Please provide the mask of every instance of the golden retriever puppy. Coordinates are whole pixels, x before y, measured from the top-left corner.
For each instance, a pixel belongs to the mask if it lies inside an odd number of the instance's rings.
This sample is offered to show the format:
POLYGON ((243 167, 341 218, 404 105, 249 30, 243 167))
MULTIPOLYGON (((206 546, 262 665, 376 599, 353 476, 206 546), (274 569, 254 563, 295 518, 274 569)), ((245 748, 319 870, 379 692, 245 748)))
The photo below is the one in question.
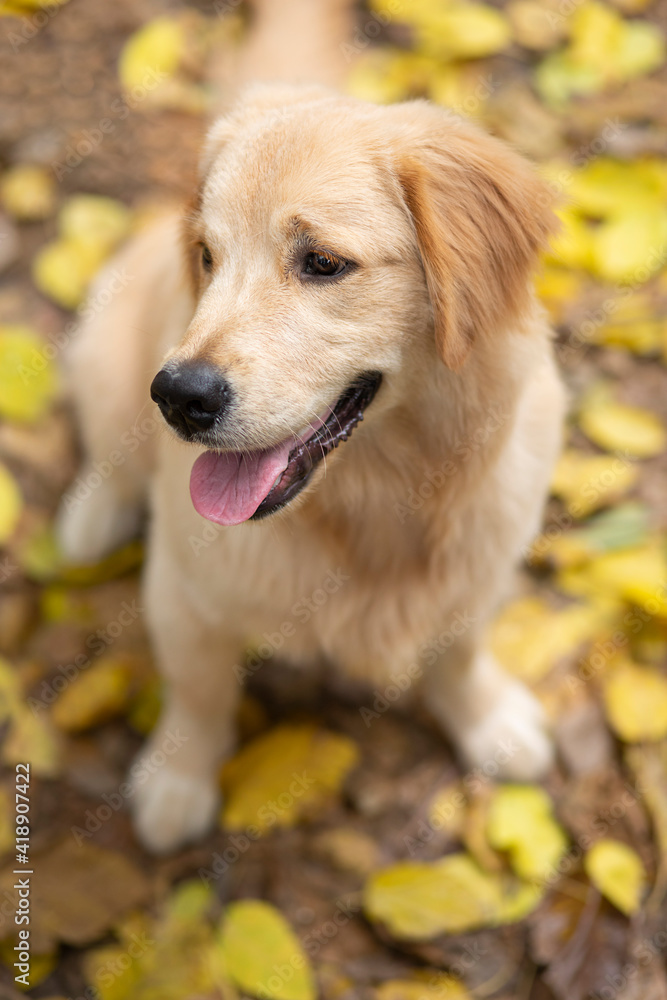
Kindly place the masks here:
POLYGON ((185 224, 185 255, 179 241, 179 219, 170 218, 139 236, 111 266, 125 270, 129 280, 106 310, 83 326, 69 356, 73 391, 88 458, 83 477, 106 461, 114 470, 83 503, 66 496, 59 520, 64 551, 74 560, 95 559, 135 531, 148 490, 151 512, 145 587, 148 627, 167 690, 163 712, 146 754, 177 734, 180 748, 135 791, 136 824, 146 846, 167 852, 201 835, 217 816, 219 762, 232 750, 244 650, 253 645, 264 660, 273 650, 301 665, 324 659, 381 692, 391 684, 421 694, 468 767, 498 760, 504 778, 533 780, 549 768, 552 752, 537 699, 502 671, 484 646, 484 629, 506 592, 519 557, 537 530, 554 460, 559 448, 565 397, 553 363, 548 325, 531 289, 531 274, 553 223, 548 196, 531 168, 518 155, 456 115, 420 101, 382 108, 342 97, 321 88, 257 87, 211 129, 202 159, 201 182, 185 224), (150 394, 162 416, 164 434, 137 434, 150 394))

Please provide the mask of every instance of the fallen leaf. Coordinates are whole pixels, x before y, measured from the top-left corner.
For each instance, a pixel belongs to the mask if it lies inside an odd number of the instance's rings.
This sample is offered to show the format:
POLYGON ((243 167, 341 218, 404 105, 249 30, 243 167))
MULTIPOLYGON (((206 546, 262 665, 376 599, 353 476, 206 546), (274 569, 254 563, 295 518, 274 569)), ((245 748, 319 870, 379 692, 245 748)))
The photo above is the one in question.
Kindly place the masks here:
MULTIPOLYGON (((553 261, 563 267, 593 271, 594 262, 594 247, 592 230, 579 213, 571 208, 559 208, 556 213, 561 223, 559 231, 552 237, 546 257, 547 261, 553 261)), ((545 171, 548 180, 549 172, 545 171)))
POLYGON ((338 870, 365 877, 379 867, 381 853, 378 843, 367 834, 350 827, 337 827, 322 832, 315 838, 313 846, 317 854, 338 870))
POLYGON ((626 21, 618 13, 596 0, 587 0, 573 8, 569 21, 569 43, 565 49, 547 55, 536 70, 536 83, 538 90, 546 102, 558 106, 564 104, 573 97, 597 92, 609 85, 616 84, 653 71, 663 63, 665 56, 664 35, 657 26, 645 21, 626 21))
POLYGON ((79 194, 71 197, 65 202, 58 216, 59 233, 64 240, 71 240, 93 248, 101 254, 109 254, 129 233, 133 214, 125 205, 114 199, 97 195, 79 194))
POLYGON ((604 684, 604 701, 609 722, 619 737, 627 742, 658 741, 667 736, 667 679, 655 668, 642 666, 626 660, 614 664, 604 684))
POLYGON ((430 863, 401 862, 371 876, 364 889, 364 908, 369 918, 384 924, 393 935, 400 938, 424 940, 446 933, 456 934, 480 928, 518 921, 532 911, 539 901, 541 893, 538 888, 501 875, 484 873, 466 854, 458 853, 430 863))
POLYGON ((132 216, 127 207, 111 198, 93 195, 74 195, 64 204, 58 217, 59 238, 43 246, 33 260, 33 278, 38 288, 64 308, 74 309, 81 303, 92 279, 106 259, 130 230, 132 216))
POLYGON ((222 923, 220 938, 220 946, 226 970, 233 981, 243 990, 253 996, 275 1000, 315 1000, 316 992, 310 963, 293 931, 281 913, 268 903, 260 900, 244 900, 229 904, 222 923), (287 969, 289 974, 276 974, 280 969, 287 969))
POLYGON ((48 719, 43 715, 36 715, 22 702, 13 711, 9 730, 2 746, 1 756, 3 763, 13 766, 19 763, 29 763, 34 774, 46 777, 56 777, 61 771, 61 746, 56 734, 52 731, 48 719))
POLYGON ((12 535, 19 521, 23 506, 23 500, 17 483, 9 471, 4 465, 0 464, 0 545, 6 543, 12 535))
POLYGON ((572 570, 559 573, 557 580, 559 587, 571 595, 598 598, 602 595, 618 596, 641 607, 651 616, 667 618, 667 556, 664 539, 653 537, 644 545, 602 555, 592 559, 583 565, 572 570))
POLYGON ((592 233, 593 269, 604 281, 635 284, 646 279, 660 268, 667 246, 667 209, 656 206, 651 209, 624 213, 601 223, 592 233))
MULTIPOLYGON (((30 953, 28 987, 19 982, 17 985, 21 992, 36 987, 52 973, 58 962, 58 954, 56 950, 46 954, 30 953)), ((12 939, 8 939, 0 943, 0 957, 4 965, 12 969, 17 958, 12 939)))
POLYGON ((628 502, 599 513, 583 526, 559 533, 550 540, 548 530, 532 547, 541 557, 541 562, 547 558, 558 567, 577 566, 603 553, 627 549, 644 543, 648 537, 650 510, 642 503, 628 502))
POLYGON ((78 675, 59 696, 51 712, 52 721, 61 730, 72 733, 84 731, 122 713, 128 703, 131 681, 131 663, 126 659, 114 655, 103 658, 78 675))
POLYGON ((5 854, 15 846, 15 818, 14 801, 10 799, 7 789, 0 789, 0 856, 5 854))
POLYGON ((100 1000, 182 1000, 193 997, 214 997, 221 1000, 236 1000, 235 994, 222 969, 215 930, 210 918, 216 905, 215 897, 211 889, 198 880, 184 882, 173 888, 156 917, 152 920, 145 914, 131 914, 114 927, 118 942, 86 953, 84 961, 84 974, 100 1000))
MULTIPOLYGON (((582 284, 582 276, 570 270, 560 267, 545 265, 535 281, 535 285, 538 296, 549 312, 553 321, 557 323, 562 320, 566 307, 578 298, 581 292, 582 284)), ((582 256, 584 260, 588 260, 590 245, 582 256)), ((589 245, 588 234, 585 238, 589 245)), ((575 258, 580 259, 577 253, 575 258)))
POLYGON ((489 807, 487 834, 490 845, 497 850, 507 852, 512 869, 521 879, 546 881, 553 872, 566 850, 568 841, 565 833, 553 816, 553 807, 550 797, 538 786, 502 785, 494 790, 489 807))
POLYGON ((253 826, 263 832, 274 826, 290 826, 297 822, 301 816, 319 806, 339 790, 346 776, 358 761, 358 748, 348 737, 318 729, 315 725, 282 725, 251 742, 226 764, 223 773, 223 788, 227 796, 221 819, 225 828, 235 830, 253 826))
POLYGON ((637 160, 628 163, 600 155, 582 167, 568 173, 566 191, 568 200, 576 206, 576 210, 593 219, 622 217, 628 214, 643 214, 652 210, 661 210, 667 193, 667 169, 663 161, 653 159, 637 160))
POLYGON ((88 287, 104 260, 105 254, 100 248, 73 240, 58 239, 44 245, 38 252, 33 260, 32 269, 33 279, 38 289, 65 309, 73 310, 83 301, 88 287))
MULTIPOLYGON (((15 15, 30 17, 36 10, 40 10, 47 6, 52 2, 54 6, 61 6, 69 0, 7 0, 2 6, 15 15)), ((0 12, 2 12, 2 7, 0 7, 0 12)))
POLYGON ((146 88, 150 84, 153 88, 162 80, 169 77, 177 70, 185 51, 185 37, 183 27, 178 18, 160 17, 150 21, 132 35, 125 44, 119 59, 119 74, 122 86, 129 92, 136 87, 146 88))
POLYGON ((107 582, 123 576, 139 568, 143 562, 144 548, 142 540, 136 539, 123 546, 102 559, 99 563, 79 566, 66 566, 61 568, 60 577, 63 583, 76 587, 88 587, 107 582))
POLYGON ((634 457, 647 458, 661 453, 667 445, 667 436, 664 425, 654 413, 644 409, 615 402, 607 386, 598 384, 584 398, 579 409, 578 422, 583 432, 596 444, 607 451, 622 452, 634 457))
POLYGON ((0 416, 13 421, 29 423, 36 422, 45 414, 57 391, 57 379, 54 367, 47 351, 48 343, 29 327, 18 325, 0 325, 0 416))
POLYGON ((508 20, 501 11, 485 4, 472 2, 462 3, 455 1, 441 5, 434 4, 428 15, 415 18, 413 22, 416 30, 419 49, 427 54, 434 54, 441 58, 471 59, 484 57, 505 49, 511 41, 511 28, 508 20))
POLYGON ((55 210, 56 197, 53 177, 42 167, 25 164, 16 166, 7 171, 0 180, 0 197, 7 212, 19 221, 33 221, 48 218, 55 210))
POLYGON ((388 980, 376 987, 374 993, 377 1000, 471 1000, 470 994, 459 980, 440 972, 423 970, 423 974, 410 980, 402 979, 388 980))
POLYGON ((629 916, 638 911, 647 884, 646 873, 641 860, 634 850, 623 843, 612 839, 601 839, 585 854, 583 864, 587 875, 599 891, 622 912, 629 916))
POLYGON ((527 681, 535 681, 545 676, 554 665, 564 656, 575 651, 585 642, 594 640, 607 622, 607 609, 593 604, 577 604, 562 610, 555 610, 539 597, 527 597, 511 603, 500 614, 491 626, 490 637, 491 648, 502 665, 509 671, 527 681))
POLYGON ((626 459, 617 456, 605 455, 590 455, 570 447, 563 452, 554 471, 551 487, 552 492, 564 502, 568 513, 575 518, 582 518, 601 507, 617 500, 636 484, 639 473, 638 467, 626 459))
MULTIPOLYGON (((31 945, 39 955, 51 951, 59 941, 79 948, 102 937, 122 915, 145 901, 149 892, 149 885, 141 871, 121 854, 84 842, 79 844, 70 836, 54 847, 40 852, 32 851, 33 869, 40 874, 32 880, 31 945)), ((9 891, 15 879, 12 865, 0 875, 0 886, 9 891)))

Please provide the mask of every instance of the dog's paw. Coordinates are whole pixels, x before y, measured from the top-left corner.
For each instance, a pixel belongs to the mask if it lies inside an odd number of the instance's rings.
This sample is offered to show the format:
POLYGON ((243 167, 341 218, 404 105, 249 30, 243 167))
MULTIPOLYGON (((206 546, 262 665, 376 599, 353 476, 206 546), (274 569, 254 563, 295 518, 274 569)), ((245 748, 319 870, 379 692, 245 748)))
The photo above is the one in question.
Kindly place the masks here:
POLYGON ((100 481, 100 474, 93 471, 88 474, 84 466, 77 480, 63 497, 56 519, 56 533, 61 551, 68 561, 75 564, 95 563, 121 545, 130 540, 139 532, 142 511, 134 504, 121 502, 110 482, 100 481))
POLYGON ((220 804, 219 789, 213 780, 180 772, 165 764, 140 785, 135 782, 134 807, 134 824, 139 839, 148 850, 156 854, 166 854, 200 838, 213 826, 220 804))
POLYGON ((503 780, 525 782, 537 780, 547 773, 554 761, 554 747, 546 727, 546 721, 542 707, 538 701, 522 683, 509 681, 501 696, 487 715, 460 734, 459 743, 461 753, 468 766, 482 769, 485 775, 503 780))

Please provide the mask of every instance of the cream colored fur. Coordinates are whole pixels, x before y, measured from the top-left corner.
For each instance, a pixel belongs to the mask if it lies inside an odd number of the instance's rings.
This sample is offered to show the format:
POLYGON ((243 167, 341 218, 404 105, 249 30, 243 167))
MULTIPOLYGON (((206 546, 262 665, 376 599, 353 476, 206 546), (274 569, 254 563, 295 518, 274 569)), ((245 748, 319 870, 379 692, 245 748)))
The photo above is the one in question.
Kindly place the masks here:
POLYGON ((296 627, 279 652, 303 665, 324 658, 380 690, 398 676, 411 679, 469 767, 502 758, 504 778, 535 779, 551 764, 551 749, 538 703, 521 684, 504 675, 484 646, 484 628, 509 589, 515 564, 538 529, 552 466, 559 448, 564 395, 553 364, 548 325, 530 290, 531 272, 550 225, 548 200, 524 161, 464 121, 421 102, 380 109, 323 91, 282 86, 251 91, 230 114, 213 126, 203 160, 202 185, 189 221, 190 245, 206 239, 215 259, 210 279, 192 262, 194 285, 187 275, 174 217, 140 234, 114 263, 133 277, 103 313, 83 326, 68 358, 74 397, 90 468, 120 448, 126 458, 85 503, 65 502, 59 522, 65 551, 75 560, 94 559, 135 530, 149 485, 151 514, 145 587, 147 620, 159 667, 167 683, 164 713, 144 753, 152 752, 177 730, 187 741, 136 793, 136 826, 145 845, 167 852, 204 833, 217 813, 219 763, 234 745, 234 718, 241 690, 237 675, 244 648, 291 622, 296 627), (130 454, 120 443, 142 413, 160 421, 147 387, 165 359, 206 358, 225 369, 239 401, 227 448, 267 447, 304 427, 363 370, 382 370, 384 384, 350 439, 327 457, 306 489, 286 509, 264 520, 221 529, 196 514, 188 493, 189 470, 202 449, 182 443, 162 426, 130 454), (304 221, 316 227, 325 246, 359 262, 356 272, 324 288, 301 284, 288 263, 293 234, 304 221), (332 571, 341 584, 305 622, 295 621, 294 607, 319 589, 332 571))

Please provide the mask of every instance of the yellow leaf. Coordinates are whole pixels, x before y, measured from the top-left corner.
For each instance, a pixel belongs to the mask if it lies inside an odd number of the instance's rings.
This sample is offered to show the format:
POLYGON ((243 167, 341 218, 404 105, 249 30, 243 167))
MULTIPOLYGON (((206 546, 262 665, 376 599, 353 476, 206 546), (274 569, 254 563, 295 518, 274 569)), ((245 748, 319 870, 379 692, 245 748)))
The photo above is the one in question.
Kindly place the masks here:
POLYGON ((662 209, 667 192, 667 168, 663 162, 654 159, 636 160, 629 163, 605 157, 598 157, 580 169, 568 172, 567 197, 575 205, 577 210, 593 218, 614 217, 662 209))
POLYGON ((158 720, 162 706, 162 685, 159 677, 150 677, 148 681, 144 684, 132 701, 126 714, 126 719, 129 725, 143 735, 147 735, 154 727, 158 720))
POLYGON ((610 552, 593 559, 577 571, 559 575, 558 583, 566 592, 577 595, 598 594, 609 594, 616 595, 643 608, 651 615, 667 618, 667 562, 664 539, 652 539, 648 544, 616 552, 610 552))
POLYGON ((538 296, 546 307, 554 321, 558 322, 562 319, 565 307, 579 297, 581 292, 582 276, 562 268, 546 266, 536 279, 535 285, 538 296))
POLYGON ((58 219, 60 236, 66 240, 76 241, 92 247, 101 257, 111 252, 129 233, 132 219, 132 214, 128 208, 120 202, 104 196, 81 194, 70 197, 60 211, 58 219))
POLYGON ((515 873, 523 879, 546 881, 555 869, 567 847, 567 838, 563 830, 553 817, 553 809, 550 797, 540 788, 535 786, 503 785, 494 790, 489 809, 487 832, 489 842, 496 850, 508 852, 511 866, 515 873))
POLYGON ((463 985, 459 980, 440 972, 429 972, 425 970, 427 974, 411 980, 389 980, 376 987, 374 992, 377 1000, 470 1000, 470 995, 463 985))
POLYGON ((605 682, 604 689, 605 707, 610 724, 620 738, 627 742, 658 741, 667 736, 667 679, 656 669, 642 666, 624 660, 614 666, 605 682))
POLYGON ((566 504, 568 514, 575 518, 583 518, 598 508, 618 499, 636 483, 639 472, 638 467, 626 460, 616 456, 586 454, 575 449, 568 449, 561 455, 554 472, 551 486, 552 492, 566 504))
POLYGON ((48 346, 44 340, 29 327, 18 325, 0 325, 0 417, 19 422, 35 422, 42 417, 56 394, 57 380, 55 369, 45 350, 48 346))
POLYGON ((547 105, 557 109, 566 104, 572 97, 590 94, 603 89, 605 81, 605 73, 596 66, 576 61, 569 48, 546 55, 535 71, 535 81, 538 92, 547 105))
POLYGON ((310 963, 293 931, 279 911, 269 904, 260 900, 243 900, 229 905, 222 923, 220 945, 227 973, 241 989, 253 996, 275 1000, 315 1000, 316 992, 310 963), (275 970, 288 970, 281 974, 275 970))
POLYGON ((16 842, 14 801, 10 799, 7 789, 0 789, 0 856, 15 847, 16 842))
POLYGON ((376 841, 368 835, 351 827, 335 827, 324 831, 315 838, 314 845, 318 855, 323 857, 338 870, 364 877, 379 867, 381 851, 376 841))
POLYGON ((351 95, 360 99, 382 104, 395 102, 410 96, 414 93, 423 93, 428 90, 438 71, 439 65, 435 59, 417 53, 383 48, 372 50, 357 61, 348 76, 346 89, 351 95))
POLYGON ((49 217, 55 209, 56 198, 54 181, 51 175, 41 167, 26 164, 14 167, 7 171, 0 181, 0 196, 7 212, 15 218, 24 221, 40 220, 49 217))
POLYGON ((484 873, 466 854, 458 853, 430 863, 402 862, 371 876, 364 889, 364 908, 370 919, 381 922, 397 937, 409 939, 429 939, 443 933, 461 933, 483 927, 515 922, 528 914, 538 903, 541 893, 537 887, 505 878, 501 875, 484 873))
POLYGON ((435 10, 431 21, 417 26, 417 39, 420 50, 447 58, 468 59, 484 57, 503 50, 511 42, 511 27, 506 17, 499 11, 484 4, 471 2, 463 3, 452 2, 435 10))
POLYGON ((626 22, 623 36, 618 49, 614 71, 616 78, 626 80, 651 72, 661 66, 665 59, 665 42, 664 35, 658 26, 645 22, 638 21, 634 22, 626 22))
POLYGON ((647 506, 639 502, 627 502, 608 509, 598 514, 584 525, 573 530, 558 533, 552 538, 548 538, 549 531, 534 543, 533 550, 537 562, 547 560, 559 567, 578 566, 602 553, 623 550, 643 543, 647 540, 650 512, 647 506))
POLYGON ((22 692, 17 673, 11 664, 0 656, 0 724, 5 722, 22 706, 22 692))
POLYGON ((593 262, 594 270, 604 281, 636 283, 645 281, 662 266, 667 242, 667 212, 662 207, 619 215, 604 222, 592 232, 593 262))
POLYGON ((578 420, 579 425, 588 438, 607 451, 620 451, 637 458, 648 458, 659 454, 664 450, 667 443, 667 435, 663 424, 655 414, 644 409, 615 402, 605 386, 597 386, 582 399, 578 420))
POLYGON ((44 777, 56 777, 61 769, 60 746, 47 721, 43 715, 33 714, 32 710, 22 704, 17 707, 12 716, 9 732, 2 747, 2 761, 12 767, 18 763, 29 763, 33 772, 44 777))
POLYGON ((73 240, 58 239, 44 245, 33 259, 32 270, 33 279, 38 289, 65 309, 74 310, 83 300, 90 282, 100 267, 106 255, 98 246, 73 240))
POLYGON ((19 561, 24 574, 32 580, 42 583, 52 580, 57 574, 61 565, 61 559, 53 529, 50 525, 37 525, 35 529, 23 540, 18 552, 19 561))
POLYGON ((640 355, 660 352, 664 336, 667 334, 667 323, 664 318, 654 315, 655 306, 645 291, 638 291, 619 300, 608 321, 596 330, 594 337, 596 343, 623 348, 640 355))
POLYGON ((102 659, 78 675, 59 696, 52 709, 52 719, 57 727, 67 732, 79 732, 95 726, 121 713, 127 705, 131 680, 129 664, 125 660, 110 656, 102 659))
POLYGON ((263 832, 274 826, 292 826, 304 813, 309 812, 339 790, 345 777, 358 761, 358 748, 348 737, 322 730, 313 725, 283 725, 258 738, 242 749, 223 769, 223 782, 226 798, 222 819, 224 827, 234 830, 252 826, 263 832))
POLYGON ((634 850, 621 842, 610 839, 601 839, 586 854, 583 862, 586 873, 596 888, 620 910, 629 916, 638 911, 646 885, 646 874, 641 860, 634 850))
POLYGON ((133 540, 110 554, 96 564, 77 566, 68 566, 63 569, 60 577, 63 582, 78 587, 89 587, 115 579, 141 567, 144 552, 142 540, 133 540))
POLYGON ((152 920, 143 913, 133 913, 114 928, 121 943, 85 952, 84 969, 87 979, 96 990, 100 1000, 180 1000, 192 997, 219 997, 223 1000, 235 1000, 235 994, 219 967, 221 963, 215 931, 208 918, 216 903, 213 891, 198 880, 179 884, 167 898, 158 917, 152 920))
POLYGON ((490 638, 491 648, 502 665, 509 671, 527 681, 535 681, 545 676, 560 658, 577 650, 582 643, 592 640, 606 624, 606 610, 592 605, 578 604, 556 612, 542 599, 535 597, 526 597, 514 602, 507 606, 496 619, 491 628, 490 638))
POLYGON ((552 260, 565 267, 591 270, 593 261, 593 244, 592 231, 583 219, 571 209, 559 209, 556 213, 560 219, 562 224, 561 230, 552 238, 547 255, 547 260, 552 260))
POLYGON ((546 101, 555 105, 564 103, 573 96, 596 92, 611 84, 615 84, 652 71, 661 65, 665 56, 664 36, 657 26, 641 21, 625 21, 619 14, 597 0, 586 0, 575 7, 569 20, 570 44, 563 50, 548 55, 537 69, 536 78, 538 89, 546 101))
POLYGON ((173 890, 165 905, 165 921, 167 925, 178 924, 185 922, 195 922, 205 917, 212 909, 215 899, 211 886, 205 884, 201 881, 195 879, 178 884, 173 890))
POLYGON ((119 74, 122 85, 129 92, 135 87, 146 87, 174 74, 183 58, 185 47, 185 36, 182 24, 176 18, 162 17, 151 21, 134 33, 126 43, 121 53, 119 61, 119 74))
POLYGON ((471 67, 477 64, 440 64, 438 68, 430 77, 428 85, 428 95, 431 100, 472 118, 478 118, 483 116, 486 102, 490 92, 483 79, 477 71, 472 72, 471 67))
MULTIPOLYGON (((24 992, 37 986, 53 972, 58 962, 58 955, 57 950, 43 955, 31 954, 29 964, 28 986, 24 986, 21 982, 17 982, 18 989, 24 992)), ((13 940, 9 939, 0 944, 0 955, 4 964, 11 968, 17 959, 13 940)))
POLYGON ((43 246, 33 260, 33 278, 38 288, 64 308, 73 309, 81 303, 90 282, 104 261, 131 229, 131 212, 121 203, 110 198, 92 195, 74 195, 63 205, 58 218, 60 238, 43 246))
MULTIPOLYGON (((5 5, 9 8, 12 8, 26 16, 31 16, 34 11, 49 7, 62 5, 69 0, 11 0, 5 5)), ((0 5, 0 13, 1 11, 3 5, 0 5)))
POLYGON ((661 31, 655 26, 643 21, 626 21, 614 11, 596 0, 586 0, 572 14, 570 31, 571 43, 570 50, 573 60, 581 65, 593 65, 605 72, 607 81, 622 81, 652 71, 660 66, 665 57, 664 38, 661 31))
POLYGON ((22 511, 23 503, 20 491, 16 482, 8 470, 0 463, 0 545, 5 544, 12 535, 18 523, 22 511))

